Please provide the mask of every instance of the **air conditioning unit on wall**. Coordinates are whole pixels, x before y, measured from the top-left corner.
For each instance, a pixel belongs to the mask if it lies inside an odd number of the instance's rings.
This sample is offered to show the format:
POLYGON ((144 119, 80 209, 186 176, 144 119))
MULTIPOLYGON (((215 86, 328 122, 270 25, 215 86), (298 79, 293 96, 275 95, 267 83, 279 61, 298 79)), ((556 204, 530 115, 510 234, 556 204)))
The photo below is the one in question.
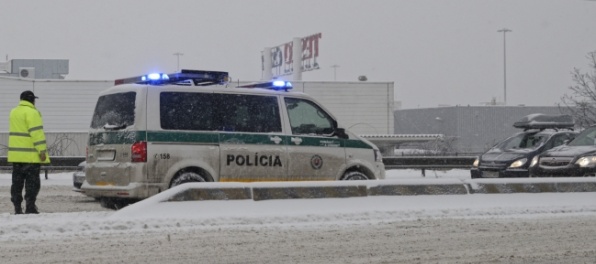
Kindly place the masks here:
POLYGON ((35 77, 35 68, 33 67, 20 67, 18 73, 20 78, 34 79, 35 77))

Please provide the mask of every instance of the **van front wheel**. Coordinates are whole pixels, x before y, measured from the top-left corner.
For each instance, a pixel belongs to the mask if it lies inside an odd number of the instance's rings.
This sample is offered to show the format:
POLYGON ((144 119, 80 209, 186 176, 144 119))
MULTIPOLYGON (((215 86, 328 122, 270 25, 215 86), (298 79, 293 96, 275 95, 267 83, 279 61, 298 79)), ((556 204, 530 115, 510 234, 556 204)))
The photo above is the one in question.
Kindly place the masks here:
POLYGON ((342 178, 342 180, 368 180, 368 177, 364 174, 358 171, 349 171, 351 172, 346 172, 342 178))
POLYGON ((199 174, 195 172, 183 172, 174 178, 171 183, 170 187, 172 187, 191 182, 206 182, 205 178, 199 174))

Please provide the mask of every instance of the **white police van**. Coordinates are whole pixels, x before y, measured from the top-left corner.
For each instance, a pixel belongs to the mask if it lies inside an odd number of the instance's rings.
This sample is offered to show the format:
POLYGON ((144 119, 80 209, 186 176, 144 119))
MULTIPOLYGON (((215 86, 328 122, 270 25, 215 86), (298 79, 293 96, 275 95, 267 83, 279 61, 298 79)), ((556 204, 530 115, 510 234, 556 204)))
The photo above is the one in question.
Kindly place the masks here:
POLYGON ((336 119, 327 110, 308 95, 291 91, 291 83, 283 81, 255 84, 232 88, 226 87, 228 72, 183 70, 173 74, 156 74, 116 80, 116 86, 100 93, 93 116, 88 141, 86 179, 81 188, 86 195, 104 200, 104 206, 111 207, 122 201, 146 198, 174 186, 189 182, 229 182, 351 180, 384 179, 385 173, 381 155, 377 147, 371 143, 338 126, 336 119))

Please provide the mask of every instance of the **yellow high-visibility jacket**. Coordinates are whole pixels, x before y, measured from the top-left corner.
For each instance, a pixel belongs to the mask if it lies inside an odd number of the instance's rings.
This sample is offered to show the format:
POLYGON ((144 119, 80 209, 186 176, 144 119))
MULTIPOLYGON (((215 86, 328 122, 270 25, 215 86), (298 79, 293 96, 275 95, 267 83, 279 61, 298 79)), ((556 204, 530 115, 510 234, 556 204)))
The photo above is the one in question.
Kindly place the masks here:
POLYGON ((11 163, 50 163, 50 159, 47 150, 45 134, 43 130, 43 124, 41 114, 31 102, 21 100, 18 106, 11 110, 9 120, 9 133, 8 154, 7 161, 11 163), (46 160, 41 162, 39 155, 42 151, 46 153, 46 160))

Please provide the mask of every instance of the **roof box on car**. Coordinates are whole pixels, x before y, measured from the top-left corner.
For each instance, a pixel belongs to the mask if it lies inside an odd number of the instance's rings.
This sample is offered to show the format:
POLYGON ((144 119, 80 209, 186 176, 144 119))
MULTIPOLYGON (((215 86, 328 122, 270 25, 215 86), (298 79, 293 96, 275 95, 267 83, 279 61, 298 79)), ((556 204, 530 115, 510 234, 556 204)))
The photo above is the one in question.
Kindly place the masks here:
POLYGON ((572 129, 574 126, 574 122, 573 118, 569 115, 556 115, 534 114, 526 116, 521 119, 513 124, 514 127, 526 130, 531 129, 564 129, 562 128, 572 129))

